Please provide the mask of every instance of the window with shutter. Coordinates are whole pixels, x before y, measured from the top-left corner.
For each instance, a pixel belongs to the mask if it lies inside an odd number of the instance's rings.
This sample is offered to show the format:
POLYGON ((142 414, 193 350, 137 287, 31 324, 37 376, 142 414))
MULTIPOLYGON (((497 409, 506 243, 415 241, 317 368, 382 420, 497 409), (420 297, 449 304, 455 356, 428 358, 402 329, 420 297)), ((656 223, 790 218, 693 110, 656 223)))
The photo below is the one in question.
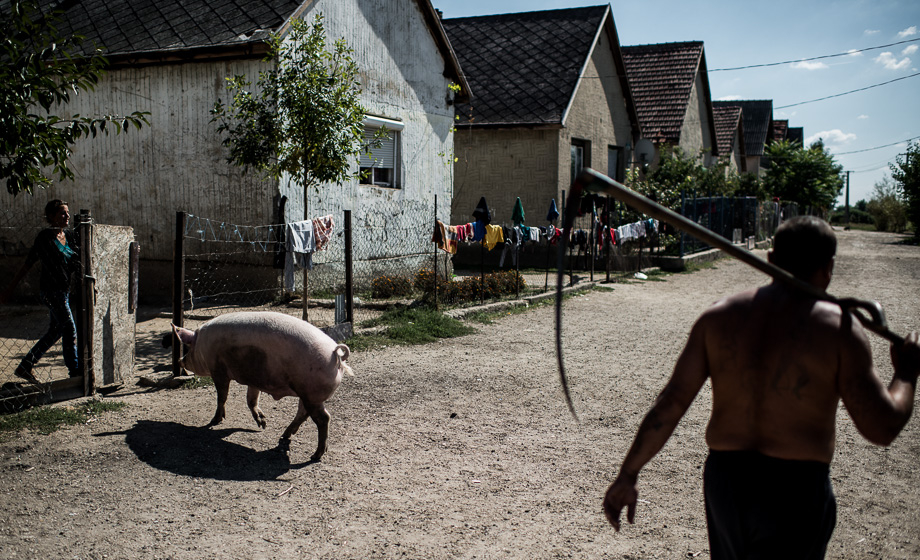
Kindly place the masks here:
POLYGON ((367 148, 360 158, 361 184, 372 185, 390 188, 399 188, 400 179, 399 172, 399 147, 400 133, 404 124, 400 121, 375 117, 365 117, 364 143, 367 148), (385 134, 380 137, 375 139, 382 128, 385 134))

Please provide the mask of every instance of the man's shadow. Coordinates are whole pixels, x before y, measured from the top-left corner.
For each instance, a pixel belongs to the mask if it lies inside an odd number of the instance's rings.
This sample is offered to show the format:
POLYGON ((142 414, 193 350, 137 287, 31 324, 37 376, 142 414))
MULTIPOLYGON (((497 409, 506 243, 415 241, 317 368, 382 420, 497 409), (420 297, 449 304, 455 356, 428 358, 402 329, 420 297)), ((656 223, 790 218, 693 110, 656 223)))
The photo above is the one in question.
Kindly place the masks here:
POLYGON ((232 481, 250 481, 273 480, 293 469, 300 468, 316 462, 311 460, 296 464, 291 464, 286 441, 276 447, 261 452, 223 439, 237 431, 256 431, 245 429, 217 429, 202 427, 186 426, 178 423, 141 420, 127 431, 99 433, 96 437, 123 435, 128 446, 140 460, 157 469, 184 476, 232 481))

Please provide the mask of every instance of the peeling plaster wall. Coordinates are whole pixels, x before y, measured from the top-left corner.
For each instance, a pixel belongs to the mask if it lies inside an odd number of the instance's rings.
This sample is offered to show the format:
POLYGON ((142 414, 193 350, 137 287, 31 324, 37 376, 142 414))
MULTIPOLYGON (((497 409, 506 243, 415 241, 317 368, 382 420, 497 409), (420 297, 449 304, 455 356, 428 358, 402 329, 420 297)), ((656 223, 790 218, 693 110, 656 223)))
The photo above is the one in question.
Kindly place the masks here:
POLYGON ((129 269, 130 265, 129 246, 134 240, 134 230, 128 227, 97 224, 93 226, 93 276, 95 280, 95 299, 93 325, 93 356, 96 387, 124 381, 134 375, 136 313, 129 311, 130 283, 129 269))

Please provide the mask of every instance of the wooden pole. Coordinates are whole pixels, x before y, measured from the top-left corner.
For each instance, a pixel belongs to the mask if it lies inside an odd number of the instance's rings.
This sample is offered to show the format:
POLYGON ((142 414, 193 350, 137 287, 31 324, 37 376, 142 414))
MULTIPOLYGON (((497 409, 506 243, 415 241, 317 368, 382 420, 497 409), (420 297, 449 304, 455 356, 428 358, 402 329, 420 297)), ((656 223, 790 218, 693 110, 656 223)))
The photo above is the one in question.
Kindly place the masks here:
POLYGON ((79 218, 81 243, 81 257, 83 268, 83 273, 81 281, 81 305, 82 341, 79 341, 79 361, 82 367, 83 379, 83 393, 85 397, 95 393, 95 384, 93 348, 95 279, 93 268, 92 220, 90 211, 81 209, 79 218))
MULTIPOLYGON (((176 225, 174 243, 173 266, 173 298, 172 323, 178 327, 184 327, 184 312, 183 299, 185 291, 185 275, 184 238, 187 222, 187 213, 179 211, 176 215, 176 225)), ((172 369, 174 377, 182 374, 182 369, 179 362, 182 357, 182 345, 174 333, 172 348, 172 369)))
POLYGON ((353 245, 352 222, 352 214, 351 210, 344 210, 344 217, 345 257, 345 272, 346 322, 354 324, 354 298, 353 275, 353 245))
MULTIPOLYGON (((433 278, 434 284, 433 288, 434 292, 434 305, 436 312, 439 308, 438 295, 438 271, 437 244, 435 241, 433 251, 433 258, 434 262, 433 267, 433 278)), ((434 227, 438 229, 437 220, 437 211, 438 203, 437 196, 435 193, 434 198, 434 227)), ((448 240, 444 240, 445 244, 448 240)))

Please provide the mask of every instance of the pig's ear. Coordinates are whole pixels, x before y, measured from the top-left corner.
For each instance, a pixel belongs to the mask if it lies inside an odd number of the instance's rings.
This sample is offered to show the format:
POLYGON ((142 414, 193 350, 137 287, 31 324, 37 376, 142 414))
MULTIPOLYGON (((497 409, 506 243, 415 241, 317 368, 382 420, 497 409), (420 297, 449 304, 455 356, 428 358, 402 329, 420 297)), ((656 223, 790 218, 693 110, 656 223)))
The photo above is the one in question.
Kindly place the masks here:
POLYGON ((189 346, 193 346, 195 342, 197 337, 197 332, 193 331, 173 325, 171 325, 176 336, 177 336, 181 343, 189 346))

